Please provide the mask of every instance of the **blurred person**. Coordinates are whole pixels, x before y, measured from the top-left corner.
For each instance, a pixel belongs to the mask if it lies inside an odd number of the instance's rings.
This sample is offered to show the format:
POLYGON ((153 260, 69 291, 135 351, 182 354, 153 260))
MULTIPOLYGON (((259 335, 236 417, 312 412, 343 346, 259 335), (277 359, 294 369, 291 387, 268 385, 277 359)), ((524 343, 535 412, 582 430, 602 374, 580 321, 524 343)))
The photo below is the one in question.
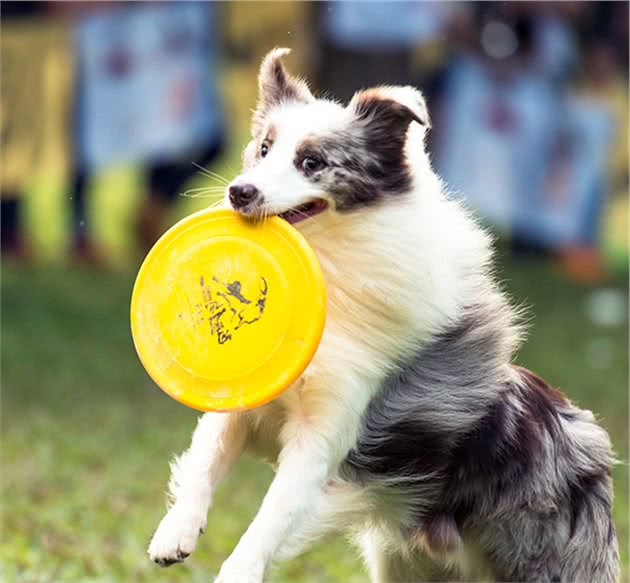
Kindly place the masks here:
POLYGON ((78 75, 75 118, 76 166, 72 189, 74 205, 74 252, 78 258, 100 261, 101 257, 89 233, 89 222, 86 210, 86 191, 92 175, 118 164, 139 163, 147 168, 148 195, 141 206, 136 223, 139 240, 143 248, 148 249, 166 228, 168 207, 190 177, 198 171, 194 164, 205 165, 211 163, 222 150, 224 139, 224 122, 216 81, 215 6, 211 3, 168 2, 164 3, 133 3, 77 6, 76 45, 78 75))
POLYGON ((539 193, 533 193, 532 205, 522 213, 519 219, 524 231, 528 237, 563 255, 569 250, 583 250, 587 252, 581 259, 589 279, 598 279, 601 275, 598 263, 598 226, 606 189, 606 156, 613 129, 609 112, 597 102, 591 102, 570 94, 564 98, 562 109, 562 119, 551 150, 545 180, 539 193))
POLYGON ((0 160, 2 168, 1 185, 1 246, 3 255, 13 255, 21 259, 28 255, 28 246, 22 231, 23 199, 34 176, 44 174, 51 176, 67 170, 69 163, 69 145, 63 130, 67 113, 66 108, 71 86, 70 73, 71 36, 68 28, 45 17, 49 5, 44 2, 1 2, 0 7, 2 22, 2 34, 0 38, 0 50, 2 61, 2 76, 0 110, 1 139, 0 160))
POLYGON ((479 10, 476 42, 456 55, 449 66, 442 89, 440 122, 436 124, 436 164, 450 188, 457 192, 465 192, 467 200, 488 219, 503 229, 519 236, 519 217, 521 209, 531 204, 533 193, 540 192, 545 178, 548 157, 553 147, 553 137, 557 131, 560 102, 552 84, 536 70, 536 43, 535 22, 531 14, 484 4, 479 10))
POLYGON ((607 165, 621 167, 621 181, 627 180, 627 146, 614 145, 614 127, 624 127, 627 119, 625 80, 615 75, 614 52, 611 45, 603 39, 603 32, 613 28, 611 24, 601 24, 601 11, 592 7, 538 3, 516 3, 505 5, 489 3, 478 6, 479 41, 467 50, 463 48, 449 68, 442 98, 442 114, 437 127, 437 165, 451 188, 465 193, 468 200, 489 220, 511 235, 513 250, 519 253, 532 251, 559 254, 570 273, 583 280, 598 280, 602 275, 599 247, 601 217, 608 185, 607 165), (586 49, 588 63, 582 76, 584 87, 578 91, 569 90, 580 60, 579 38, 572 29, 583 30, 590 19, 602 25, 592 28, 598 45, 604 42, 607 48, 586 49), (594 95, 604 91, 616 105, 594 95))

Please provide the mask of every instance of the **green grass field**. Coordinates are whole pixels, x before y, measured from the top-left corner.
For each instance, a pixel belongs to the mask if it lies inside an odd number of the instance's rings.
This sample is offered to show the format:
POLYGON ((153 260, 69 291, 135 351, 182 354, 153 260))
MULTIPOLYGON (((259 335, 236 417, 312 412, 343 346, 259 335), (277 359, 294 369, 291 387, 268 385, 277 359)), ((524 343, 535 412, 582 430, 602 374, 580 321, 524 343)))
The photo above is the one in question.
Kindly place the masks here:
MULTIPOLYGON (((220 490, 199 547, 187 564, 162 571, 148 560, 144 549, 165 508, 163 489, 168 477, 168 457, 186 447, 197 414, 168 398, 152 385, 136 358, 129 334, 128 302, 133 279, 132 271, 114 274, 64 267, 29 267, 4 262, 2 274, 2 477, 3 523, 1 549, 3 582, 120 581, 210 581, 252 518, 270 480, 272 472, 259 462, 244 458, 220 490)), ((595 411, 612 437, 619 457, 628 459, 628 344, 626 324, 611 328, 596 328, 587 319, 584 305, 591 290, 571 284, 540 262, 508 264, 500 274, 515 298, 532 306, 531 335, 517 360, 544 375, 578 403, 595 411), (609 348, 605 357, 591 363, 592 342, 609 348)), ((308 554, 274 571, 273 582, 357 582, 366 580, 354 551, 341 537, 324 542, 308 554)), ((615 514, 624 563, 624 581, 628 573, 628 467, 620 464, 615 470, 616 499, 615 514)))

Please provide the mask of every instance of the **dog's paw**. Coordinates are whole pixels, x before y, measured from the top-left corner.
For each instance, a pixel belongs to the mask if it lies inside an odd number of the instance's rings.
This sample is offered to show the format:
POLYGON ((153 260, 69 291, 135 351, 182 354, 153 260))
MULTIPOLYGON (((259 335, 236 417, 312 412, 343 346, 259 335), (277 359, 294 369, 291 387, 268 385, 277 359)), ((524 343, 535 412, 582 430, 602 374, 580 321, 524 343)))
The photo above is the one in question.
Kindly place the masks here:
POLYGON ((254 561, 248 560, 244 561, 240 561, 235 558, 230 557, 222 566, 219 574, 213 583, 263 583, 265 567, 263 561, 254 561))
POLYGON ((160 523, 149 545, 148 552, 150 559, 162 567, 166 567, 179 562, 183 562, 195 549, 198 537, 205 527, 205 517, 173 507, 164 517, 160 523))

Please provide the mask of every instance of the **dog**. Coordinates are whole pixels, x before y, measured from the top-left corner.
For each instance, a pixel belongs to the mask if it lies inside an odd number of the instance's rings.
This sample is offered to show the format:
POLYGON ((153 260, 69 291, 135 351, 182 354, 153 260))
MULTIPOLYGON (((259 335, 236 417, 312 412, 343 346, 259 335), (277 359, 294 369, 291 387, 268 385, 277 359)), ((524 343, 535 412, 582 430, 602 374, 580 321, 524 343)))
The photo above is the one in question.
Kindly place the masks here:
POLYGON ((611 512, 613 496, 610 469, 614 461, 608 436, 596 423, 591 412, 579 409, 535 374, 511 363, 522 336, 518 311, 511 306, 492 276, 491 238, 447 190, 433 171, 423 143, 430 121, 422 94, 412 87, 385 86, 358 91, 347 106, 314 97, 305 82, 290 75, 282 62, 289 49, 275 49, 266 56, 260 68, 258 104, 252 119, 252 139, 243 152, 243 172, 228 187, 225 204, 254 221, 277 214, 300 230, 319 257, 327 287, 327 319, 319 350, 299 380, 276 400, 254 410, 231 413, 206 413, 200 418, 189 449, 173 463, 170 490, 172 504, 149 545, 149 558, 163 566, 184 560, 194 549, 217 486, 245 447, 273 463, 277 471, 259 512, 219 572, 218 583, 261 583, 274 560, 290 559, 328 531, 348 531, 360 549, 372 583, 458 580, 612 582, 619 577, 618 547, 611 512))

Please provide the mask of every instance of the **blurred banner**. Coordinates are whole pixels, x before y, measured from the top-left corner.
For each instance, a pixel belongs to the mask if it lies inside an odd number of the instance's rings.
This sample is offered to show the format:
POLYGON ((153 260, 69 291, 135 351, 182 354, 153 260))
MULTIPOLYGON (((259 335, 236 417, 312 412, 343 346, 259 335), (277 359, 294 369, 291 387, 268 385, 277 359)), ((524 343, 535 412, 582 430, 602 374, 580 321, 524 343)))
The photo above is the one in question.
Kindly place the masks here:
POLYGON ((0 110, 1 139, 0 158, 2 181, 2 192, 21 193, 35 170, 58 172, 67 171, 70 155, 67 125, 72 79, 72 50, 71 35, 68 28, 55 22, 35 20, 3 24, 0 42, 2 76, 0 110))
POLYGON ((210 3, 171 3, 127 6, 92 15, 79 24, 77 32, 77 53, 80 57, 79 74, 78 134, 79 162, 84 169, 107 166, 119 162, 168 161, 187 151, 203 146, 222 128, 217 96, 214 45, 210 41, 214 6, 210 3))
POLYGON ((600 103, 589 101, 570 95, 565 106, 554 149, 545 166, 546 176, 540 192, 532 191, 521 201, 513 221, 516 232, 528 239, 553 248, 579 243, 596 245, 599 231, 599 221, 607 192, 606 177, 606 159, 612 132, 612 119, 607 111, 600 103))
POLYGON ((534 205, 533 200, 541 191, 558 124, 559 101, 544 81, 537 76, 524 74, 504 82, 496 80, 477 59, 462 58, 452 64, 446 80, 443 97, 442 134, 437 157, 437 166, 450 188, 464 196, 485 217, 505 230, 512 231, 516 219, 524 205, 534 205))
POLYGON ((614 120, 602 102, 557 92, 543 77, 522 72, 515 78, 499 79, 486 71, 479 62, 465 58, 452 65, 444 93, 442 138, 437 158, 437 166, 450 188, 464 195, 467 201, 487 219, 522 240, 552 248, 576 244, 597 245, 599 220, 608 189, 606 168, 614 120))

